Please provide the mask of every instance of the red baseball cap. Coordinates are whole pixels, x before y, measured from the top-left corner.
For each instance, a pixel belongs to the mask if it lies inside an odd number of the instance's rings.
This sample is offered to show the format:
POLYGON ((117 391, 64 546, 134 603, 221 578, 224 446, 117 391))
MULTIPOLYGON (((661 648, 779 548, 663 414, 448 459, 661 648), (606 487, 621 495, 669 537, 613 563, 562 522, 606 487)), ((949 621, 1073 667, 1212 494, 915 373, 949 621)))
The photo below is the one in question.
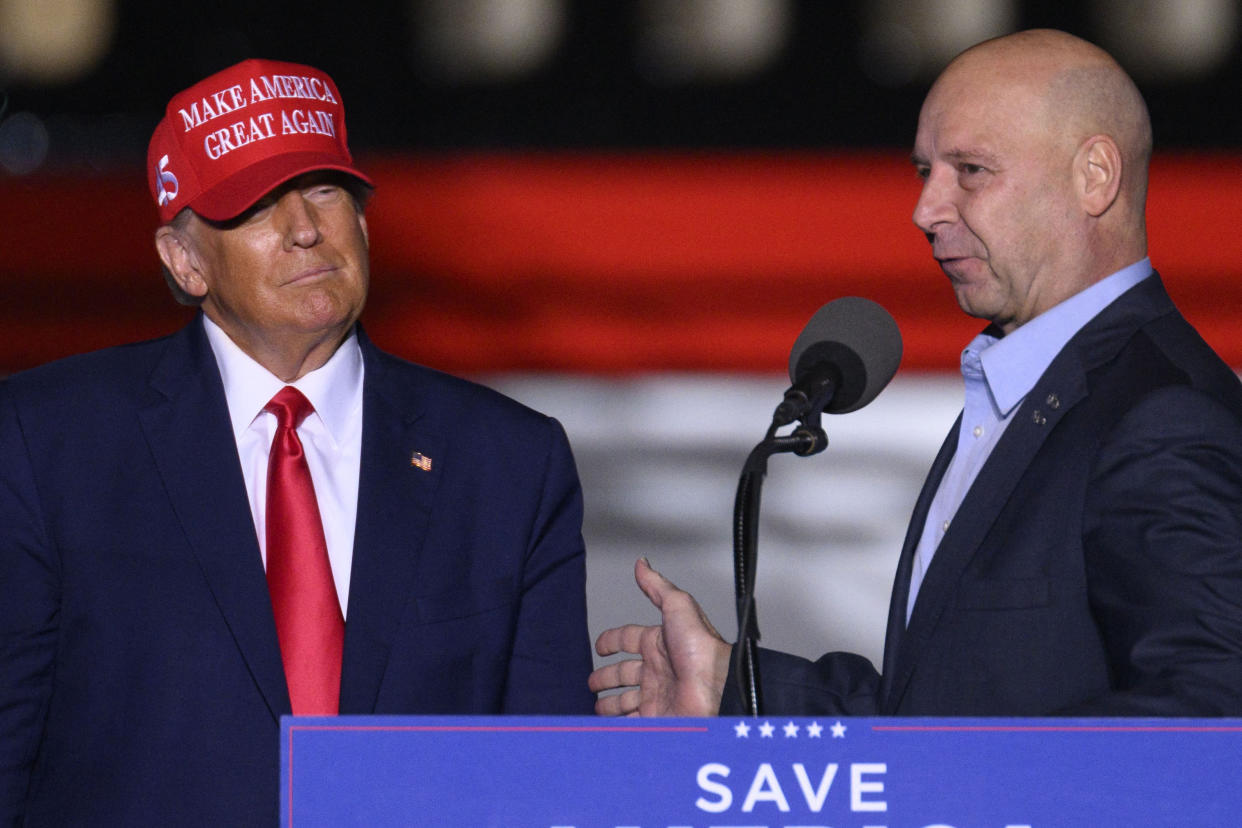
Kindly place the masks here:
POLYGON ((167 223, 186 206, 207 219, 222 221, 236 217, 277 186, 301 174, 318 170, 339 170, 371 186, 371 181, 355 167, 347 145, 344 109, 338 89, 329 75, 311 67, 292 63, 251 59, 212 75, 172 98, 152 137, 148 152, 148 181, 162 223, 167 223))

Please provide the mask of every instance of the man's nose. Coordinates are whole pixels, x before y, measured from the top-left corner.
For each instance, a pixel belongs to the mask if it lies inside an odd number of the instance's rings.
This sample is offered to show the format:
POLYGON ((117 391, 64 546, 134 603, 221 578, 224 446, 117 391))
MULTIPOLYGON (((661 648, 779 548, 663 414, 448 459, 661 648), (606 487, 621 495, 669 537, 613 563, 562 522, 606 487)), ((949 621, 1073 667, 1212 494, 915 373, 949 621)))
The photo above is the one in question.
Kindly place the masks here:
POLYGON ((954 195, 956 189, 952 180, 952 171, 947 169, 931 170, 924 180, 923 187, 913 213, 913 221, 925 234, 932 235, 940 224, 955 222, 958 216, 954 195))
POLYGON ((285 224, 284 231, 285 249, 297 247, 307 248, 318 244, 322 239, 316 209, 300 191, 294 189, 282 198, 279 206, 285 224))

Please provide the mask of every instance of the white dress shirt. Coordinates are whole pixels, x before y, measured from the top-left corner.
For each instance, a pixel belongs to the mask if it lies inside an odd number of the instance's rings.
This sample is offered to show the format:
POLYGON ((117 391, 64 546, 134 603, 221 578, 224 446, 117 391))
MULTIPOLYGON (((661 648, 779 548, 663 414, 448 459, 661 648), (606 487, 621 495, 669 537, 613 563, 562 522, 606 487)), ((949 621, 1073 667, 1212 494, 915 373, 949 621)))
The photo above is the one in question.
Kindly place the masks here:
MULTIPOLYGON (((308 398, 315 409, 296 430, 303 444, 321 516, 334 581, 343 615, 347 608, 359 486, 362 426, 363 361, 356 337, 352 332, 325 365, 291 383, 308 398)), ((266 567, 265 514, 268 458, 276 427, 276 416, 262 409, 286 384, 242 351, 218 326, 204 316, 205 329, 219 367, 261 554, 266 567)))

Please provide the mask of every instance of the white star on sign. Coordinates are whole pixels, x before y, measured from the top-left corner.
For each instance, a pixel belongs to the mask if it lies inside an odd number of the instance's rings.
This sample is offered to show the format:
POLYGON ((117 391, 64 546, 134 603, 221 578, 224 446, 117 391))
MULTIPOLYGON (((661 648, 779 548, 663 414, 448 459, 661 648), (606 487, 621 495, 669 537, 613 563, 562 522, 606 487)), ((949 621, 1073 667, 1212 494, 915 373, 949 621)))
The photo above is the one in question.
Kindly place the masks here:
POLYGON ((738 738, 748 738, 751 728, 745 721, 740 721, 733 727, 738 738))
POLYGON ((817 721, 807 726, 806 730, 810 738, 820 738, 823 728, 817 721))
POLYGON ((847 727, 838 720, 831 727, 831 731, 833 739, 840 738, 844 738, 847 727))
POLYGON ((790 721, 783 727, 784 733, 786 738, 796 738, 800 727, 790 721))
POLYGON ((760 727, 760 733, 762 738, 772 738, 775 729, 773 725, 765 721, 760 727))

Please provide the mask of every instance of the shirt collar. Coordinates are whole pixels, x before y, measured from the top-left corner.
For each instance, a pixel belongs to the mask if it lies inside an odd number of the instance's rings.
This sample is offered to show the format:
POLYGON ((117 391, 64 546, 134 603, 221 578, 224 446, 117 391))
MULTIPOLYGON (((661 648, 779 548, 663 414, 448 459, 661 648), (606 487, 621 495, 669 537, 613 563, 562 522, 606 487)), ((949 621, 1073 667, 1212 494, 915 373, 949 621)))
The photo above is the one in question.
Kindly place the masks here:
POLYGON ((995 404, 1002 417, 1008 415, 1023 399, 1072 337, 1105 308, 1129 289, 1152 274, 1150 260, 1145 258, 1114 273, 1041 314, 999 340, 986 334, 976 338, 969 347, 979 350, 986 382, 995 404))
POLYGON ((337 443, 345 432, 350 417, 361 404, 363 365, 361 351, 354 330, 324 365, 291 383, 285 383, 240 349, 222 329, 204 315, 204 327, 220 371, 235 439, 248 429, 275 393, 287 384, 292 384, 308 398, 330 437, 337 443))

